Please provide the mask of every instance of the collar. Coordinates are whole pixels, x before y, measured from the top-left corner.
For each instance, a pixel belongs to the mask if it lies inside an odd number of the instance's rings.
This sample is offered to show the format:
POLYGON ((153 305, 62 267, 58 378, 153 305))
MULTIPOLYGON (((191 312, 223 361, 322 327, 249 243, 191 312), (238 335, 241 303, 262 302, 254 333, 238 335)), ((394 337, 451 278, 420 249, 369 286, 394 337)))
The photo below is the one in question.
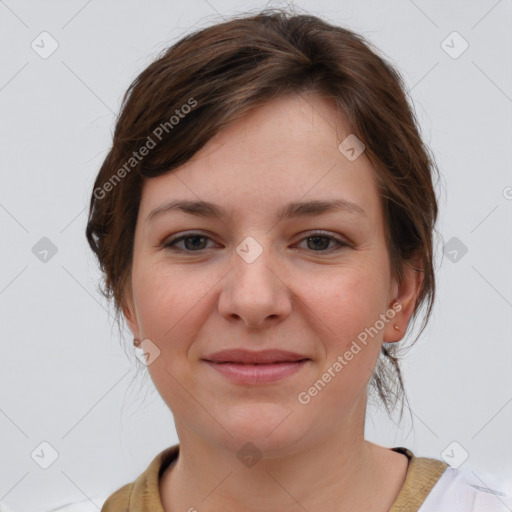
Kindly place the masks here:
MULTIPOLYGON (((101 512, 117 512, 122 509, 131 512, 164 512, 160 497, 159 486, 160 479, 167 467, 179 457, 179 444, 176 444, 159 453, 152 461, 145 471, 132 483, 126 485, 110 496, 102 507, 101 512)), ((413 512, 418 510, 445 470, 449 465, 439 460, 422 457, 417 457, 408 449, 404 447, 393 447, 392 450, 406 455, 409 460, 409 464, 405 482, 389 512, 413 512)))

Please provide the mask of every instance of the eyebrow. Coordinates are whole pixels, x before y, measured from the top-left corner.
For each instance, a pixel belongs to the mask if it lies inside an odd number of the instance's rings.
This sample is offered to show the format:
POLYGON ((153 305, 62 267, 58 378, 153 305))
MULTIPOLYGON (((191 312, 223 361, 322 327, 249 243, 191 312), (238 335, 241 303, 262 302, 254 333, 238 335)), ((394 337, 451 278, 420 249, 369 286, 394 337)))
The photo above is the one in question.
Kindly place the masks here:
MULTIPOLYGON (((367 215, 363 208, 357 204, 345 199, 337 199, 333 200, 315 200, 304 202, 292 202, 285 206, 277 215, 277 220, 309 216, 314 216, 333 211, 341 211, 365 216, 367 215)), ((202 201, 178 200, 174 200, 165 203, 152 210, 147 217, 145 222, 147 223, 157 216, 170 211, 178 211, 202 217, 208 217, 224 219, 228 217, 227 213, 223 208, 210 202, 202 201)))

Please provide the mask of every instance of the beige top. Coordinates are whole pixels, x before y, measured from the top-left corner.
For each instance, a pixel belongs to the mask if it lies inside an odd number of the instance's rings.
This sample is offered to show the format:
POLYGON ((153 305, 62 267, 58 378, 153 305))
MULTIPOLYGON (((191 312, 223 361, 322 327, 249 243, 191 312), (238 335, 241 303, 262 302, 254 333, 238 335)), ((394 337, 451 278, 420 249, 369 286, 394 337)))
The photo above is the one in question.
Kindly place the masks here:
MULTIPOLYGON (((108 497, 100 512, 164 512, 159 493, 159 481, 166 468, 177 459, 179 451, 179 443, 166 449, 156 456, 145 471, 133 482, 125 485, 108 497)), ((411 451, 402 447, 396 447, 391 449, 404 454, 410 459, 405 482, 397 498, 389 512, 417 512, 424 501, 445 470, 449 465, 439 460, 421 457, 415 457, 411 451)))

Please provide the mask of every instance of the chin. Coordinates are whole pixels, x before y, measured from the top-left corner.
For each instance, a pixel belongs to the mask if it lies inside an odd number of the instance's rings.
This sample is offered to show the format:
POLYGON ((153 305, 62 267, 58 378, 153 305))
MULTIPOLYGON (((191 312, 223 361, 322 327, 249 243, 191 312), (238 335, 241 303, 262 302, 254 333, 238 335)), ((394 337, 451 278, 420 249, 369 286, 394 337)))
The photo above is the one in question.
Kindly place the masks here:
POLYGON ((267 457, 275 457, 288 452, 300 439, 306 426, 303 418, 298 419, 298 411, 288 406, 275 403, 262 403, 247 403, 229 407, 229 411, 224 411, 222 424, 228 432, 224 437, 223 442, 228 444, 232 450, 237 451, 250 442, 267 457))

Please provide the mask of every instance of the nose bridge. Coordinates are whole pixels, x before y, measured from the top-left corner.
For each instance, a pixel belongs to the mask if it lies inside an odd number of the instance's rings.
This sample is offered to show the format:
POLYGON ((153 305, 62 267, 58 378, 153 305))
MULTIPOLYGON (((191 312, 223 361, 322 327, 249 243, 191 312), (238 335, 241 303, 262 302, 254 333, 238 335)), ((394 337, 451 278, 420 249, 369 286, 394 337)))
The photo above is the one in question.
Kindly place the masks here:
POLYGON ((282 279, 278 278, 276 274, 275 255, 268 245, 264 244, 263 235, 258 242, 255 237, 248 236, 236 248, 232 260, 232 268, 224 281, 219 302, 219 310, 222 315, 229 318, 240 317, 247 325, 254 326, 260 325, 267 318, 285 315, 291 309, 286 286, 282 279))

